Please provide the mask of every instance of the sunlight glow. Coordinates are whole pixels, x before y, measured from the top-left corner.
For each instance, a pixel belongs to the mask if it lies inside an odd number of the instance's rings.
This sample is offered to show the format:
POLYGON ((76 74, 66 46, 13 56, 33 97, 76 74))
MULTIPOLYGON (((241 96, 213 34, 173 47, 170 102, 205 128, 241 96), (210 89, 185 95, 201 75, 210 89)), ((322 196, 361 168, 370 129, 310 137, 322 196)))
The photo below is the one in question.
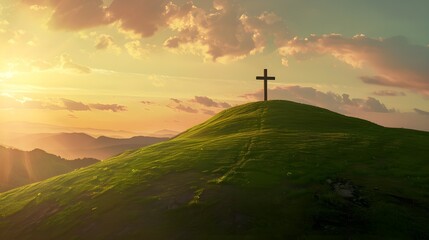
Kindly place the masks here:
POLYGON ((7 72, 0 72, 0 80, 7 80, 11 79, 16 75, 15 72, 9 71, 5 71, 7 72))

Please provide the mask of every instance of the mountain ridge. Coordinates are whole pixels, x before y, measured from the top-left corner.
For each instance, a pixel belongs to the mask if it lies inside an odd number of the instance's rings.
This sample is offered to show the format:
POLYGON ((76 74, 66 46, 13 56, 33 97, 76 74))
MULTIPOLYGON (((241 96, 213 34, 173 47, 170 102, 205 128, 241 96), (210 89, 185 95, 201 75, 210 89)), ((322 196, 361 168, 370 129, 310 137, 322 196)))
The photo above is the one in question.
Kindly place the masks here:
POLYGON ((17 187, 36 182, 55 176, 69 172, 79 168, 88 166, 98 162, 98 160, 89 158, 71 160, 67 160, 55 155, 46 152, 40 149, 35 149, 31 151, 22 151, 17 149, 0 146, 0 193, 17 187))
POLYGON ((140 136, 136 136, 128 138, 113 138, 104 136, 100 136, 96 138, 86 133, 55 133, 53 134, 45 133, 34 134, 16 138, 8 142, 7 145, 28 151, 37 148, 45 150, 48 152, 67 158, 83 158, 87 157, 102 160, 120 153, 127 150, 135 149, 163 141, 167 140, 167 138, 163 138, 140 136))

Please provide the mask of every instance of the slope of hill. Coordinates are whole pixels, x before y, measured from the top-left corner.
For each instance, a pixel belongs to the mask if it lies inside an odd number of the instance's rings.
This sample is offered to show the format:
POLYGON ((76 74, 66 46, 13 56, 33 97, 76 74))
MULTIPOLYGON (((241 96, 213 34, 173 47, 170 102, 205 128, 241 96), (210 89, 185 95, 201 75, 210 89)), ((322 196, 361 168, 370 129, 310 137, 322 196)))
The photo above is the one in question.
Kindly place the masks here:
POLYGON ((0 239, 226 239, 369 239, 429 239, 429 202, 429 160, 427 156, 429 145, 429 133, 402 129, 389 129, 361 120, 343 116, 320 108, 284 101, 271 101, 247 104, 229 109, 169 141, 125 153, 95 165, 38 183, 0 194, 0 239))
POLYGON ((42 150, 38 149, 28 152, 15 149, 7 148, 0 146, 0 192, 2 192, 16 187, 43 180, 55 176, 69 172, 79 168, 85 167, 98 162, 98 160, 89 158, 70 161, 48 153, 42 150))
POLYGON ((70 159, 77 158, 89 158, 104 159, 121 153, 125 151, 139 148, 167 140, 167 138, 147 137, 141 136, 121 139, 101 136, 102 137, 95 138, 84 133, 63 133, 51 134, 33 134, 20 137, 5 143, 16 148, 27 150, 31 150, 35 148, 39 148, 51 153, 70 159))

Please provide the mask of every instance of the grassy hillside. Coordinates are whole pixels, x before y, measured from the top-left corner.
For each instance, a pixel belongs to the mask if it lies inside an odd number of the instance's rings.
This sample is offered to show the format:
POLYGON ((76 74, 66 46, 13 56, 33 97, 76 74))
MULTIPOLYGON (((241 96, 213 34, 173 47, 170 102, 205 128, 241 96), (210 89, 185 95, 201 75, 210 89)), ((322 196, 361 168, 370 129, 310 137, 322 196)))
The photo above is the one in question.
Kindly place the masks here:
POLYGON ((252 239, 343 239, 347 237, 382 239, 429 239, 429 174, 429 133, 400 129, 387 129, 363 120, 346 117, 320 108, 284 101, 270 101, 247 104, 229 109, 169 141, 126 153, 81 170, 0 194, 0 239, 252 239))
POLYGON ((45 151, 38 149, 28 152, 0 146, 0 193, 10 189, 46 179, 55 176, 69 172, 79 168, 86 167, 99 161, 95 159, 79 159, 71 161, 62 158, 45 152, 45 151))

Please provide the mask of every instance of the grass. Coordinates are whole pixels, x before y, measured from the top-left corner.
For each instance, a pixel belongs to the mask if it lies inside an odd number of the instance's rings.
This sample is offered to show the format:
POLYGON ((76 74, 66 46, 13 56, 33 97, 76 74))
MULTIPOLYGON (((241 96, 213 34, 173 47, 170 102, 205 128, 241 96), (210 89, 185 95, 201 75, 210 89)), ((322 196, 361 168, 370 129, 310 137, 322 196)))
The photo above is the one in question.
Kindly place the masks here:
POLYGON ((159 239, 282 239, 286 238, 319 239, 380 239, 429 238, 429 229, 425 226, 429 219, 429 160, 427 156, 429 145, 429 133, 402 129, 388 129, 363 120, 347 117, 319 108, 286 101, 271 101, 247 104, 229 109, 169 141, 122 154, 89 167, 0 194, 0 239, 99 239, 114 238, 131 239, 136 238, 159 239), (343 197, 338 189, 352 192, 353 197, 343 197))

